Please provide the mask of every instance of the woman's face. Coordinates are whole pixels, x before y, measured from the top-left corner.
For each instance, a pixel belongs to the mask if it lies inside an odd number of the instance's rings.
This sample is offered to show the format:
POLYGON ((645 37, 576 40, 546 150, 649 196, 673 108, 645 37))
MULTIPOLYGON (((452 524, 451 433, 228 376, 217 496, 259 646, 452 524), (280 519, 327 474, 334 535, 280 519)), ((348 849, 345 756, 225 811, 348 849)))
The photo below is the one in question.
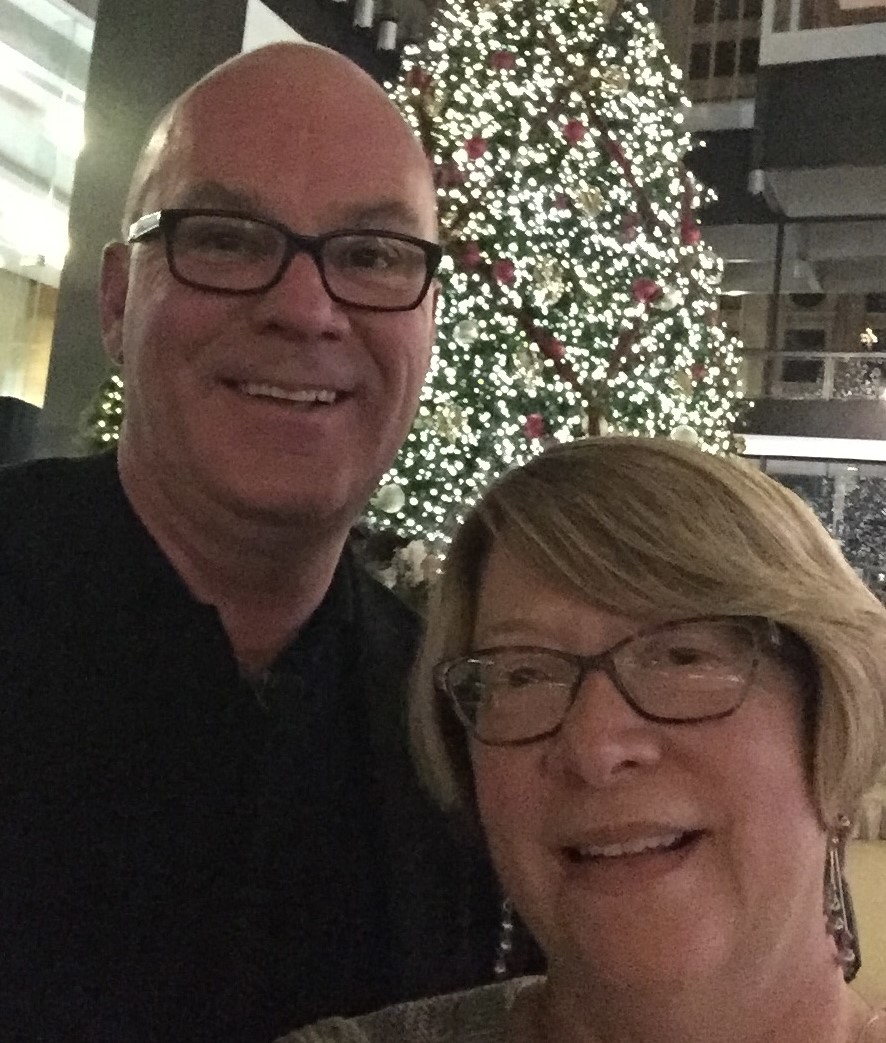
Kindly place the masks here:
MULTIPOLYGON (((603 672, 588 675, 561 729, 554 736, 522 746, 492 747, 473 742, 471 748, 479 812, 502 883, 546 953, 552 969, 559 965, 617 986, 672 984, 719 973, 770 975, 776 962, 827 944, 822 917, 822 880, 826 842, 807 785, 800 684, 789 668, 766 653, 743 704, 728 718, 678 725, 648 721, 633 711, 603 672)), ((650 624, 599 610, 554 586, 496 546, 484 570, 473 646, 536 645, 591 656, 650 624)))

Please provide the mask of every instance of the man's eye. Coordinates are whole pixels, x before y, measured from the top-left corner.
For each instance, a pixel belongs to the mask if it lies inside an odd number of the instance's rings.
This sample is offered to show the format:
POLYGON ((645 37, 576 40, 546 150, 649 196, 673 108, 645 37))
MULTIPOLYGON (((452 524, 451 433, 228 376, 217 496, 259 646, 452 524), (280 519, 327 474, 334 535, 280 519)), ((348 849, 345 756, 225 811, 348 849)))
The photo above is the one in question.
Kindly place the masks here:
POLYGON ((397 251, 389 245, 376 240, 350 244, 341 260, 351 267, 364 269, 383 270, 397 266, 400 262, 397 251))
POLYGON ((250 244, 244 238, 228 232, 216 232, 209 231, 198 234, 194 239, 195 245, 207 249, 212 249, 227 252, 238 252, 247 249, 250 244))
POLYGON ((191 224, 183 229, 181 245, 187 249, 233 256, 261 256, 274 251, 274 244, 269 237, 258 232, 223 224, 191 224))
POLYGON ((358 273, 370 273, 400 275, 412 275, 423 270, 425 263, 423 251, 406 241, 369 236, 369 237, 334 239, 327 244, 325 260, 340 270, 358 273))

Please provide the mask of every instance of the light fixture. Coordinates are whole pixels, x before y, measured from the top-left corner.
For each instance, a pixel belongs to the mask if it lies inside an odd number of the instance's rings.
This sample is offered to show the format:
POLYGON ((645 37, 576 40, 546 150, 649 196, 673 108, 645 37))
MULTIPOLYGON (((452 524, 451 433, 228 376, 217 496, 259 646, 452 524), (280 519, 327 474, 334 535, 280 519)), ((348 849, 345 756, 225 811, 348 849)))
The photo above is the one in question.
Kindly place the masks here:
POLYGON ((748 192, 752 195, 760 195, 764 193, 766 186, 765 172, 759 168, 750 170, 748 177, 748 192))
POLYGON ((377 45, 378 50, 392 51, 396 49, 397 39, 397 22, 392 19, 387 18, 380 21, 377 45))
POLYGON ((354 27, 370 29, 373 23, 374 11, 374 0, 356 0, 354 12, 354 27))

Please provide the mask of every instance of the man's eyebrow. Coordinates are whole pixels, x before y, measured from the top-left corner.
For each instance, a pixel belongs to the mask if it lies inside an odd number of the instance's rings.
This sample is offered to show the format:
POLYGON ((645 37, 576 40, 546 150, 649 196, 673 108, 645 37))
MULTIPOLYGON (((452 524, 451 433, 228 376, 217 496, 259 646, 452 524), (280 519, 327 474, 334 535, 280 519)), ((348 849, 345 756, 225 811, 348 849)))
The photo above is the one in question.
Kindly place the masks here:
MULTIPOLYGON (((331 224, 339 228, 370 228, 377 227, 416 234, 423 230, 424 222, 417 209, 400 200, 390 199, 368 203, 346 204, 335 207, 331 215, 331 224)), ((231 187, 218 182, 209 180, 194 183, 185 190, 176 205, 181 208, 227 209, 244 212, 259 217, 274 218, 259 196, 247 190, 231 187)))
POLYGON ((335 210, 335 219, 343 227, 367 228, 396 226, 396 230, 416 231, 422 227, 423 221, 417 210, 413 207, 399 200, 382 200, 377 202, 367 204, 363 203, 351 206, 344 206, 335 210))
POLYGON ((178 202, 178 207, 210 208, 229 209, 259 214, 264 210, 257 196, 247 191, 233 188, 214 181, 206 181, 193 184, 186 189, 178 202))

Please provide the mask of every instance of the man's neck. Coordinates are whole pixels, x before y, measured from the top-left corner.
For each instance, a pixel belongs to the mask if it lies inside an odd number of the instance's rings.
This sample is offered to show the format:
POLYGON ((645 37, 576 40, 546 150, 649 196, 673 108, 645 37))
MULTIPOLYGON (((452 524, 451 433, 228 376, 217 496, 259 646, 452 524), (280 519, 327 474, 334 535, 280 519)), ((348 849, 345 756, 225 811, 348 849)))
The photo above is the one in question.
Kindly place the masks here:
POLYGON ((263 670, 290 643, 321 602, 329 587, 347 536, 347 526, 320 531, 294 519, 290 526, 258 517, 246 518, 188 489, 148 477, 122 450, 119 458, 120 482, 134 511, 196 599, 216 607, 242 671, 249 675, 263 670))

